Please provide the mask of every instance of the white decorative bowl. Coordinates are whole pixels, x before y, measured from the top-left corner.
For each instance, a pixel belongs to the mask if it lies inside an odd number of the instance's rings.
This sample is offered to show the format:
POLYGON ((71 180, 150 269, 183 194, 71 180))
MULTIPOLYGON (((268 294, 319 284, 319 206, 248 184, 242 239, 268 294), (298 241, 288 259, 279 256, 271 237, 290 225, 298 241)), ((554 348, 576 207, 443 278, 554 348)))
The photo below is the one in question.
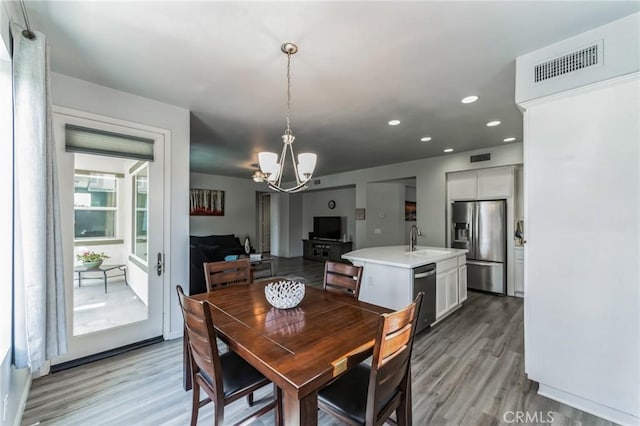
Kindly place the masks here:
POLYGON ((265 288, 265 295, 268 302, 277 309, 288 309, 296 307, 301 302, 304 297, 305 291, 305 287, 304 283, 300 282, 284 280, 268 284, 265 288))

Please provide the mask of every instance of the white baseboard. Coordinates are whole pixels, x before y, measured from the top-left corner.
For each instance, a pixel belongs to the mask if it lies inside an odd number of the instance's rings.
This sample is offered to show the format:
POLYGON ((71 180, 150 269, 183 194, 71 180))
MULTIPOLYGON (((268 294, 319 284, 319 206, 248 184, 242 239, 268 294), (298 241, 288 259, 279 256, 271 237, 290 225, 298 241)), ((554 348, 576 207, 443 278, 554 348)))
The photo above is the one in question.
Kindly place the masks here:
POLYGON ((540 383, 539 386, 538 394, 581 410, 610 421, 623 425, 636 426, 640 425, 640 417, 624 412, 618 410, 578 396, 544 384, 540 383))
POLYGON ((6 424, 9 425, 17 426, 21 425, 32 382, 32 377, 28 369, 17 370, 11 366, 11 388, 15 391, 14 398, 17 397, 17 400, 10 398, 9 405, 13 405, 16 409, 11 409, 7 412, 13 415, 8 418, 6 424))
POLYGON ((165 335, 164 338, 166 340, 171 340, 181 338, 183 337, 183 331, 181 330, 177 331, 174 331, 165 335))

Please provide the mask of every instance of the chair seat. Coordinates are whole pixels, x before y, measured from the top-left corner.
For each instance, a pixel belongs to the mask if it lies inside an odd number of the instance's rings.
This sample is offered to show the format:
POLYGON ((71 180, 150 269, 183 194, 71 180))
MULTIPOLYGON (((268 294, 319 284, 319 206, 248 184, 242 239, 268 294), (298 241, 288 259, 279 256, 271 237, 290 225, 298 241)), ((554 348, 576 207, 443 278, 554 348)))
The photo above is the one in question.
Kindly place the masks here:
MULTIPOLYGON (((365 425, 367 397, 370 375, 370 366, 361 363, 350 370, 341 377, 321 390, 318 394, 319 402, 324 403, 335 412, 356 422, 365 425)), ((389 402, 390 398, 381 405, 385 406, 389 402)))
MULTIPOLYGON (((233 351, 230 351, 220 355, 220 358, 222 367, 224 396, 226 398, 237 392, 263 381, 267 382, 265 377, 253 367, 245 361, 233 351)), ((202 370, 198 373, 214 388, 213 380, 202 370)))

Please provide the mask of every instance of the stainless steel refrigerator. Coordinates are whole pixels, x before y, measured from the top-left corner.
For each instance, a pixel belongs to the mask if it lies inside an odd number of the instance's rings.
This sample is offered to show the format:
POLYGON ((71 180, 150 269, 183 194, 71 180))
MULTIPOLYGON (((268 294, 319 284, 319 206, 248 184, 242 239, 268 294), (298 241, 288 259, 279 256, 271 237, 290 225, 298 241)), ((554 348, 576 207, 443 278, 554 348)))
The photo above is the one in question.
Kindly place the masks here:
POLYGON ((461 201, 452 203, 451 243, 451 247, 470 250, 467 254, 467 287, 472 289, 502 294, 506 294, 506 201, 501 199, 496 201, 461 201))

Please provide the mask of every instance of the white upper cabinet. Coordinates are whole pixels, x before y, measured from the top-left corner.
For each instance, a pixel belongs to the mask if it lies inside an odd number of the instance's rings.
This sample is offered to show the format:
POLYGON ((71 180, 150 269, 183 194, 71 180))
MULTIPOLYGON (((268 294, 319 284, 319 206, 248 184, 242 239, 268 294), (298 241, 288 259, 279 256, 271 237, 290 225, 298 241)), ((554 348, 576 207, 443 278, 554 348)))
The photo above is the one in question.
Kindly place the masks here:
POLYGON ((471 200, 476 199, 477 193, 477 171, 469 171, 463 172, 451 173, 447 175, 447 179, 448 195, 450 200, 471 200))
POLYGON ((493 168, 478 170, 477 174, 478 178, 477 185, 477 199, 500 198, 507 198, 512 196, 514 183, 514 175, 512 167, 502 167, 498 168, 493 168))
POLYGON ((484 199, 500 199, 512 197, 514 189, 514 171, 512 166, 500 167, 461 172, 449 173, 447 177, 448 200, 452 201, 484 199))

